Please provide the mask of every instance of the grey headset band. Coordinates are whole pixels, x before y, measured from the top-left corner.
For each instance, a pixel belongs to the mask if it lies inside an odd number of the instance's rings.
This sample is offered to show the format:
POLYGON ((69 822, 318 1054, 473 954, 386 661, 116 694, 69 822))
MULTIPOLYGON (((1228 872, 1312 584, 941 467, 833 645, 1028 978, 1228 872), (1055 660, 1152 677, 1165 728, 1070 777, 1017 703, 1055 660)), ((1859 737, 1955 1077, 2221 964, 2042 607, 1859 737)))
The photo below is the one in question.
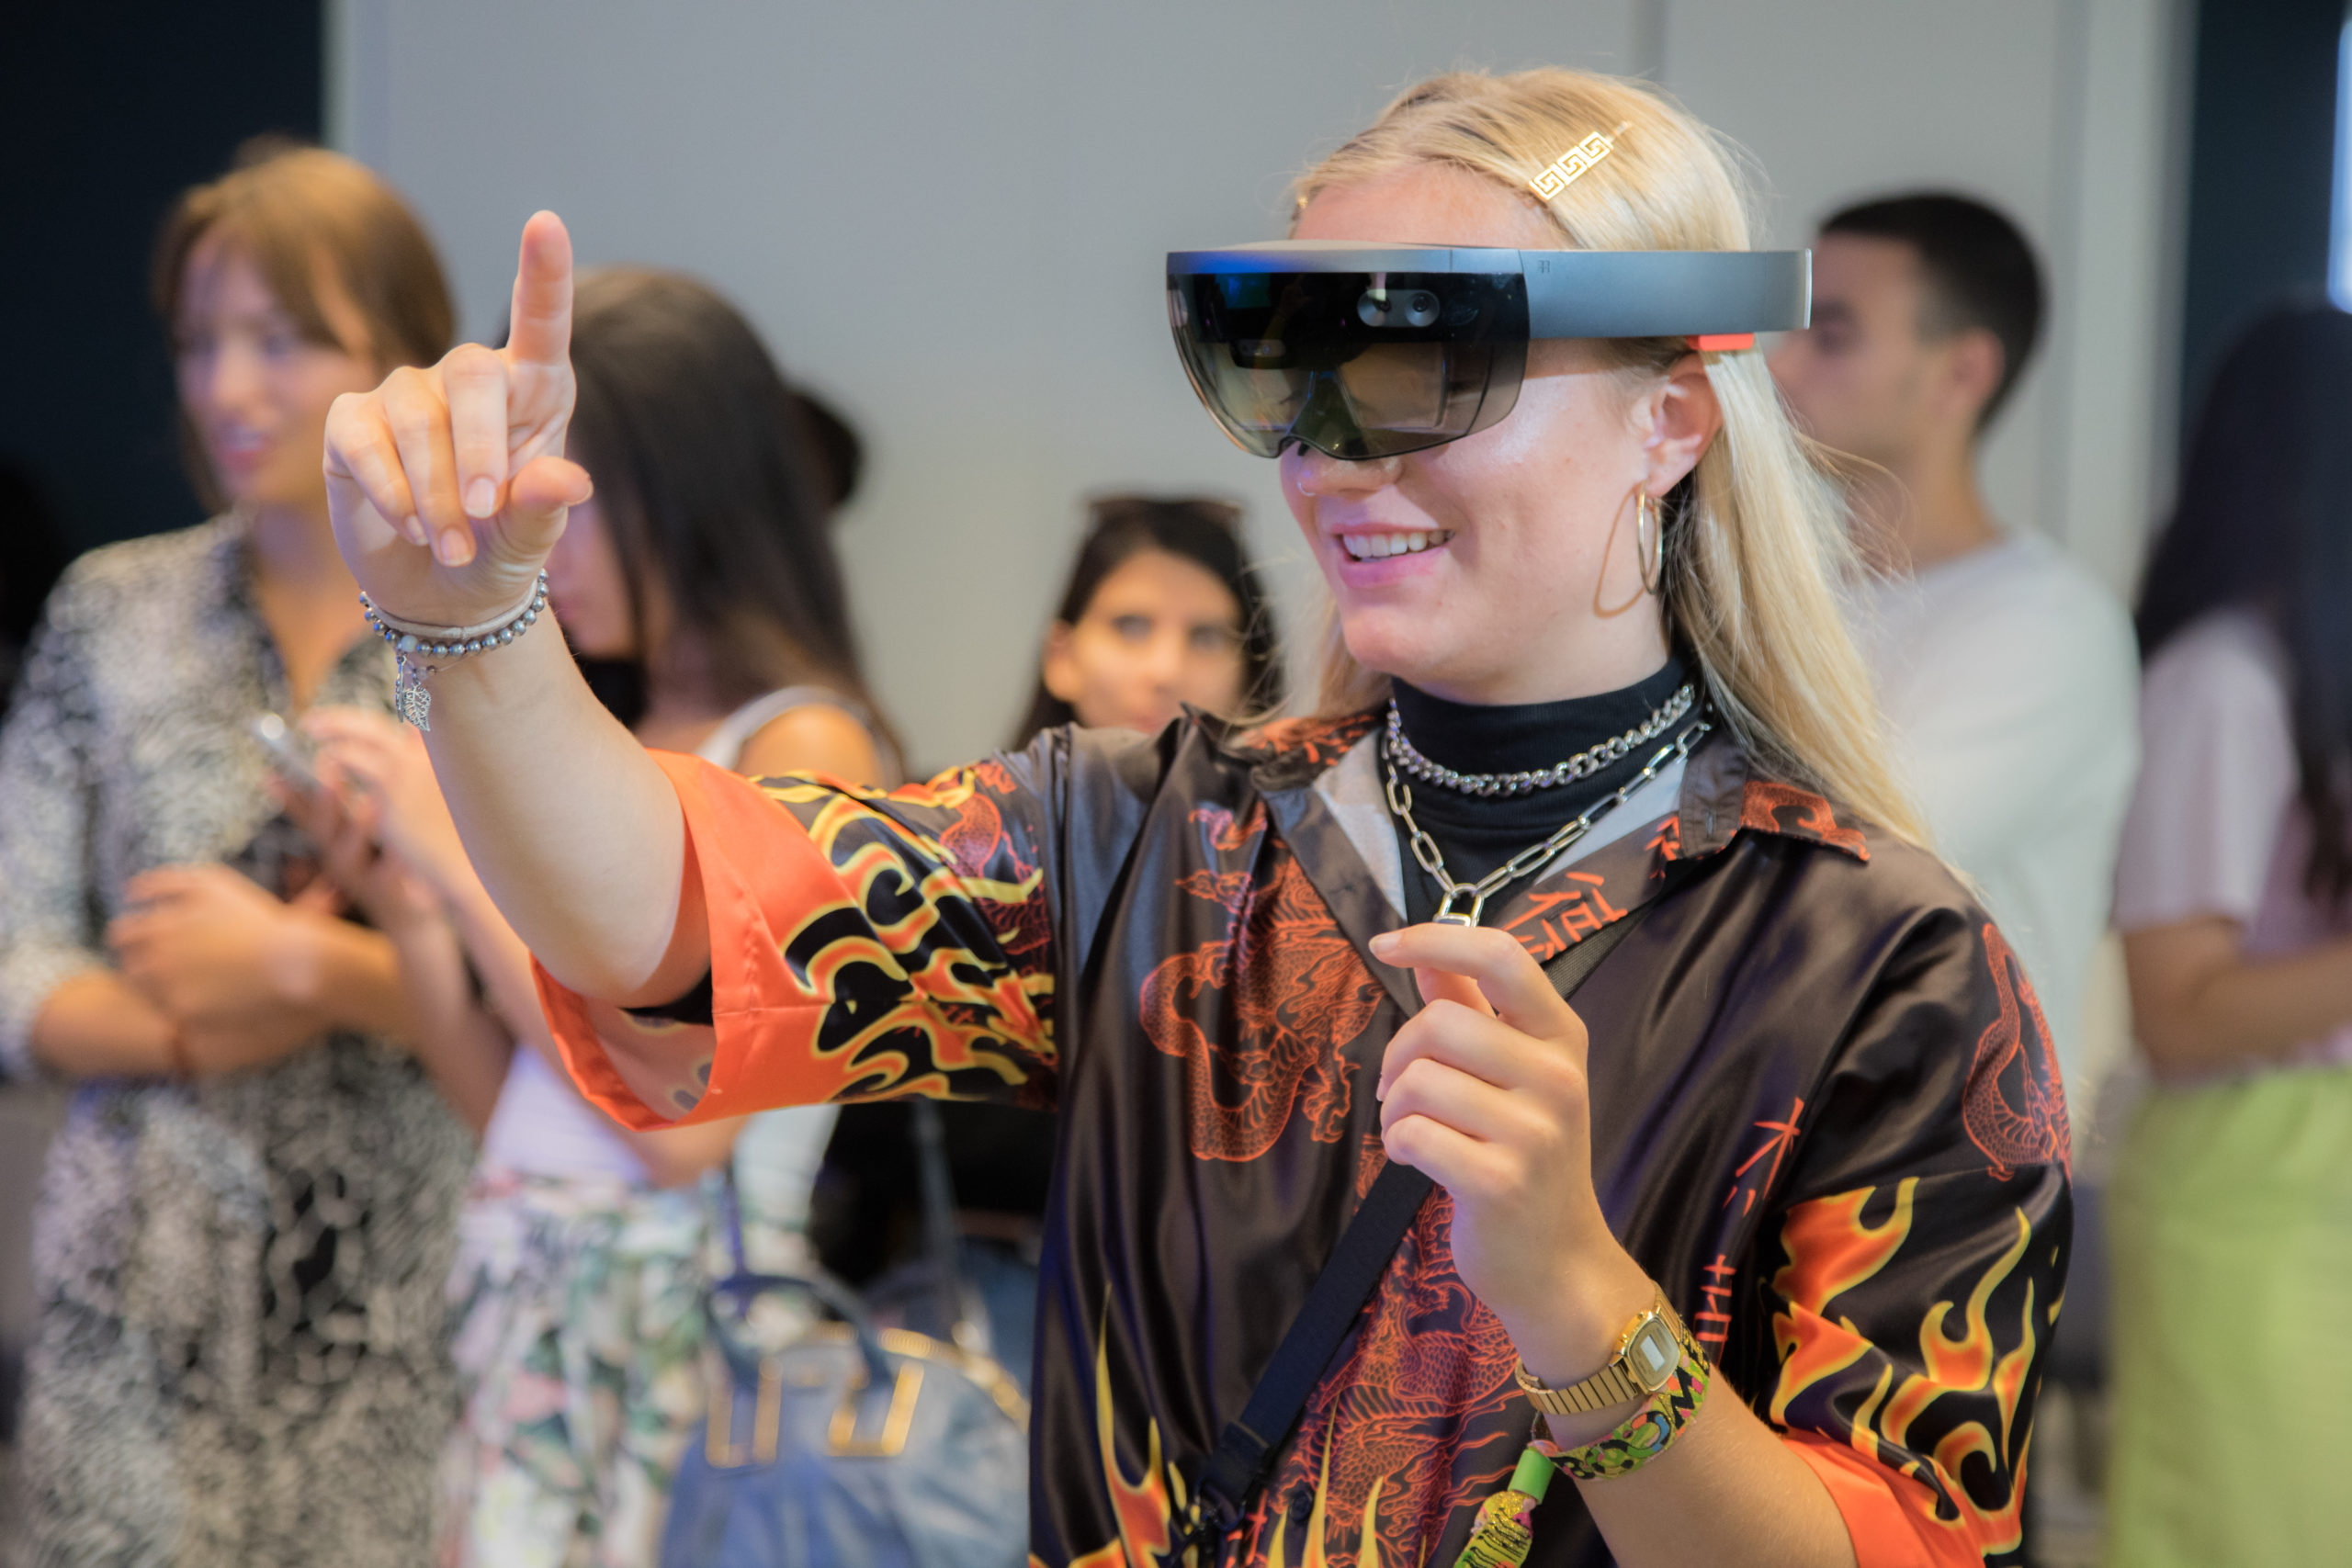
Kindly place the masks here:
POLYGON ((1532 338, 1623 337, 1734 334, 1802 329, 1810 323, 1810 251, 1772 252, 1529 250, 1293 241, 1168 254, 1170 277, 1206 274, 1373 273, 1474 274, 1525 276, 1532 338))

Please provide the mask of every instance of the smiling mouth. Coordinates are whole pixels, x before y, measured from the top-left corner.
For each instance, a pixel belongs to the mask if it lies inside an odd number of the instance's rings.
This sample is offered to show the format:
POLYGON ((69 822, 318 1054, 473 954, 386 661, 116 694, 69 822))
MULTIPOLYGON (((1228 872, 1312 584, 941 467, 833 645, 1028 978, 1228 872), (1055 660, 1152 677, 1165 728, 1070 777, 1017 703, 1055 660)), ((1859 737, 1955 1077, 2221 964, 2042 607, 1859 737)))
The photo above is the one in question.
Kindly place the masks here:
POLYGON ((1449 541, 1454 535, 1450 529, 1378 534, 1353 534, 1340 536, 1339 542, 1350 558, 1361 561, 1420 552, 1449 541))

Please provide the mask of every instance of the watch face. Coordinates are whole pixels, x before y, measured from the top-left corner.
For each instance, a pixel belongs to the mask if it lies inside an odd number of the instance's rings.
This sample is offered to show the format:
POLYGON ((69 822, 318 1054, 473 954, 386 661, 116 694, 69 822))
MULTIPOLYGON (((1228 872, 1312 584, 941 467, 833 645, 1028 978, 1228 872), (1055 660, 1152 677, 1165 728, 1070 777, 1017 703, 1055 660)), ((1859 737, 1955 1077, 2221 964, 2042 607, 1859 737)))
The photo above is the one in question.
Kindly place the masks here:
POLYGON ((1652 1317, 1634 1332, 1624 1351, 1626 1366, 1645 1390, 1654 1393, 1664 1386, 1671 1378, 1680 1359, 1680 1348, 1670 1328, 1662 1318, 1652 1317))

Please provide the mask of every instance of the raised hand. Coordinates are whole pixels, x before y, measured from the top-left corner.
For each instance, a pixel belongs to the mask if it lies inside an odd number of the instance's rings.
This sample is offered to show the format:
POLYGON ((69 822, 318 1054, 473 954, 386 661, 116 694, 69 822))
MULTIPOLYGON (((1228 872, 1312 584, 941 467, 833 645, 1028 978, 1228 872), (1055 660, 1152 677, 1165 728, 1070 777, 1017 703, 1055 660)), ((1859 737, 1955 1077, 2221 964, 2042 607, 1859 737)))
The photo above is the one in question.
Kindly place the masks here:
POLYGON ((375 391, 338 398, 327 419, 324 467, 337 545, 358 582, 385 611, 409 620, 448 626, 476 625, 518 605, 562 530, 567 509, 591 493, 586 472, 562 455, 576 388, 569 356, 572 288, 571 243, 560 219, 542 210, 524 227, 507 347, 460 344, 431 368, 396 368, 375 391))

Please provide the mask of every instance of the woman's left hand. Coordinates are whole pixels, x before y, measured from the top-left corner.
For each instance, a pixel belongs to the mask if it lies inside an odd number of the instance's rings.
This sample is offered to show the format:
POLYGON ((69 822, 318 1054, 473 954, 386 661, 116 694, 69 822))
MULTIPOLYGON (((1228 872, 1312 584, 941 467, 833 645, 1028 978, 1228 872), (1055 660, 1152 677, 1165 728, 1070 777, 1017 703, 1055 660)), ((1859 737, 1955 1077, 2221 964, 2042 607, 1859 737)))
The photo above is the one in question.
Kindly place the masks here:
POLYGON ((1453 1201, 1451 1243, 1456 1270, 1509 1331, 1529 1370, 1555 1387, 1575 1382, 1600 1370, 1614 1354, 1625 1324, 1652 1303, 1654 1286, 1612 1235, 1591 1179, 1586 1029, 1526 949, 1502 931, 1425 924, 1382 935, 1371 946, 1383 962, 1414 970, 1427 1005, 1397 1032, 1386 1049, 1380 1078, 1382 1127, 1388 1157, 1419 1168, 1448 1190, 1453 1201))
POLYGON ((322 1002, 324 960, 315 933, 327 916, 313 908, 285 903, 232 869, 216 863, 161 867, 131 878, 125 889, 132 907, 110 923, 106 933, 122 976, 173 1021, 199 1067, 222 1070, 276 1059, 313 1038, 328 1026, 322 1002))

